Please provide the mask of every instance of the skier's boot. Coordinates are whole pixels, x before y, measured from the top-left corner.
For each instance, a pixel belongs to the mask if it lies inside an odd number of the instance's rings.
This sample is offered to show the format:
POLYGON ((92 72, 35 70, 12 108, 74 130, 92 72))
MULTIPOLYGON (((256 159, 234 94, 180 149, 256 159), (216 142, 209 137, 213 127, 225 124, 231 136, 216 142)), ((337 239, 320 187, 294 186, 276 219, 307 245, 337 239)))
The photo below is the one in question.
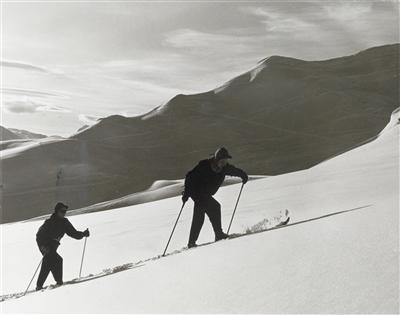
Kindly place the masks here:
POLYGON ((63 281, 57 281, 56 286, 59 287, 57 286, 62 286, 63 285, 63 281))
POLYGON ((188 246, 188 248, 194 248, 198 246, 196 243, 189 243, 188 246))
POLYGON ((43 287, 41 286, 37 286, 35 290, 38 291, 44 290, 43 289, 43 287))
POLYGON ((215 235, 215 241, 218 241, 224 239, 226 239, 230 236, 222 231, 219 232, 218 231, 215 235))

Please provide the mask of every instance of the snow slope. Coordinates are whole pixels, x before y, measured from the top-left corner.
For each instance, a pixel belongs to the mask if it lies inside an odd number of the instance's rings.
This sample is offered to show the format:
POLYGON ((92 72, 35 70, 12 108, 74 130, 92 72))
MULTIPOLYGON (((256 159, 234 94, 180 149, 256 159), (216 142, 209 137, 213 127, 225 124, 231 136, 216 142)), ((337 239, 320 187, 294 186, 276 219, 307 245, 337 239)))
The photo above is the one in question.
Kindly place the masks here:
POLYGON ((17 129, 13 128, 10 128, 11 131, 17 135, 22 139, 39 139, 48 137, 46 135, 30 132, 26 130, 17 129))
MULTIPOLYGON (((231 231, 241 233, 289 208, 293 222, 307 221, 268 232, 259 233, 217 243, 157 259, 162 252, 181 204, 179 198, 171 198, 140 205, 71 217, 72 222, 78 229, 91 228, 92 236, 88 239, 83 275, 98 274, 103 269, 139 262, 127 270, 92 280, 3 302, 0 305, 3 313, 235 313, 398 313, 399 309, 399 133, 398 116, 394 116, 393 123, 374 141, 307 170, 250 182, 246 185, 231 231), (314 220, 313 218, 366 205, 369 207, 314 220)), ((2 224, 2 294, 23 291, 40 259, 33 237, 41 222, 2 224)), ((64 258, 65 280, 74 278, 78 275, 82 243, 64 237, 60 251, 64 258)), ((180 249, 186 244, 190 225, 192 203, 184 210, 168 252, 180 249)), ((227 226, 240 185, 231 185, 221 189, 216 197, 223 205, 223 224, 227 226)), ((199 242, 210 242, 213 237, 209 223, 206 219, 199 242)), ((48 283, 53 281, 49 276, 48 283)))
POLYGON ((47 137, 47 136, 40 134, 35 133, 24 130, 11 128, 6 128, 2 126, 0 126, 0 142, 4 141, 20 139, 38 139, 47 137))
POLYGON ((19 139, 4 141, 0 141, 0 155, 1 159, 5 159, 14 157, 18 157, 22 153, 36 147, 39 147, 46 144, 60 142, 65 141, 57 137, 45 137, 47 138, 27 139, 19 139))
POLYGON ((4 127, 0 126, 0 141, 5 141, 9 140, 18 139, 19 137, 19 136, 10 130, 4 127))

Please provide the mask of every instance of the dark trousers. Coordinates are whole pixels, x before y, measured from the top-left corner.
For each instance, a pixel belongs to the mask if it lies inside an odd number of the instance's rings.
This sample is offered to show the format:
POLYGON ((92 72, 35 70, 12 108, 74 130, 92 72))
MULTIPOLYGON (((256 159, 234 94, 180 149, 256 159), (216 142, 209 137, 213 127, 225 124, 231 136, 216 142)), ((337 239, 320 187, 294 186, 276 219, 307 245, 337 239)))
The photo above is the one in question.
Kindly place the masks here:
POLYGON ((211 196, 206 196, 199 198, 195 198, 194 203, 193 217, 192 222, 189 239, 189 244, 192 244, 196 242, 199 236, 202 227, 204 222, 205 214, 208 216, 213 228, 215 234, 217 235, 222 232, 221 221, 221 207, 219 203, 211 196))
POLYGON ((49 272, 51 272, 53 276, 55 281, 60 284, 61 282, 62 284, 63 268, 63 260, 61 256, 54 250, 51 250, 50 252, 43 256, 43 259, 40 272, 38 278, 37 283, 37 287, 42 287, 48 276, 49 272))

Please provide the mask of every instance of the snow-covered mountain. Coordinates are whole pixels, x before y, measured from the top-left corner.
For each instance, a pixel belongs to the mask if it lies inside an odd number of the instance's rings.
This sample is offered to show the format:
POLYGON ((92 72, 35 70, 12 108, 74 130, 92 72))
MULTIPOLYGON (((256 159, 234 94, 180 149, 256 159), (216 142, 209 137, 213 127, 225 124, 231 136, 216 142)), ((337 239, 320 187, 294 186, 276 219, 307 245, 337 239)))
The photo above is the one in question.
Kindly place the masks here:
POLYGON ((25 139, 39 139, 47 137, 46 135, 35 133, 24 130, 12 128, 8 129, 14 133, 20 137, 18 138, 25 139))
POLYGON ((21 138, 19 136, 10 130, 2 126, 0 126, 0 132, 1 138, 0 136, 0 141, 4 141, 17 139, 21 138))
POLYGON ((2 126, 0 126, 0 135, 1 133, 0 141, 4 141, 20 139, 39 139, 47 137, 47 136, 40 134, 34 133, 24 130, 12 128, 6 128, 2 126))
POLYGON ((125 196, 145 189, 158 180, 173 180, 184 177, 186 173, 198 160, 206 157, 221 145, 228 147, 234 157, 233 163, 247 170, 250 174, 273 175, 296 171, 310 167, 326 159, 343 152, 377 135, 388 123, 391 113, 398 105, 399 94, 398 83, 398 70, 399 44, 368 49, 355 55, 321 61, 306 61, 276 56, 261 61, 256 68, 235 78, 219 88, 203 93, 192 95, 178 95, 165 104, 144 115, 133 117, 111 116, 100 120, 94 125, 65 140, 47 142, 23 151, 18 155, 9 155, 2 159, 3 169, 3 222, 19 220, 47 213, 57 200, 63 200, 75 209, 125 196))
MULTIPOLYGON (((187 242, 191 219, 191 202, 185 208, 169 248, 171 255, 160 257, 181 205, 178 197, 113 210, 72 216, 70 220, 79 229, 90 228, 91 236, 87 242, 82 281, 76 281, 59 288, 4 301, 0 305, 3 313, 275 313, 397 313, 399 309, 399 113, 397 109, 383 132, 373 141, 306 170, 252 181, 245 186, 233 224, 231 232, 244 234, 240 237, 186 251, 180 250, 187 242), (262 232, 288 208, 292 224, 282 228, 262 232)), ((42 222, 33 221, 1 225, 2 241, 2 294, 24 291, 41 256, 35 245, 35 233, 42 222)), ((64 259, 65 281, 78 276, 83 243, 65 237, 59 250, 64 259)), ((227 227, 240 185, 230 185, 221 189, 215 197, 222 203, 223 225, 227 227)), ((205 223, 198 243, 213 241, 213 236, 209 222, 205 223)))

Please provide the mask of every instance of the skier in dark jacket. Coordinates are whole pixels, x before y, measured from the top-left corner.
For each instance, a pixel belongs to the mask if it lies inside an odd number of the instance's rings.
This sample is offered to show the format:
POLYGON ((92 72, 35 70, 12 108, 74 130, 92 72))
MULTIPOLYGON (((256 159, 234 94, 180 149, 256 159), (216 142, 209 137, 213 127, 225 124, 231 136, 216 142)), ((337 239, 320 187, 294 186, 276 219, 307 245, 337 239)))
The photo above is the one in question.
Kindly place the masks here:
POLYGON ((63 284, 62 276, 63 270, 63 258, 57 253, 57 249, 60 244, 61 239, 65 233, 69 236, 78 240, 84 237, 89 237, 90 234, 88 229, 82 232, 76 230, 70 222, 65 216, 68 206, 60 202, 56 204, 54 212, 49 219, 47 219, 37 232, 36 237, 37 244, 43 256, 43 259, 40 273, 37 282, 36 290, 41 290, 50 270, 58 286, 63 284))
POLYGON ((229 237, 222 231, 221 220, 221 206, 212 196, 216 193, 223 182, 226 175, 241 177, 244 184, 248 181, 248 176, 244 171, 229 164, 227 160, 232 158, 226 148, 219 148, 212 158, 200 161, 194 169, 187 173, 185 180, 185 187, 181 201, 186 202, 191 197, 194 202, 194 210, 188 245, 189 248, 197 246, 196 243, 204 222, 205 214, 209 217, 215 234, 216 241, 229 237))

